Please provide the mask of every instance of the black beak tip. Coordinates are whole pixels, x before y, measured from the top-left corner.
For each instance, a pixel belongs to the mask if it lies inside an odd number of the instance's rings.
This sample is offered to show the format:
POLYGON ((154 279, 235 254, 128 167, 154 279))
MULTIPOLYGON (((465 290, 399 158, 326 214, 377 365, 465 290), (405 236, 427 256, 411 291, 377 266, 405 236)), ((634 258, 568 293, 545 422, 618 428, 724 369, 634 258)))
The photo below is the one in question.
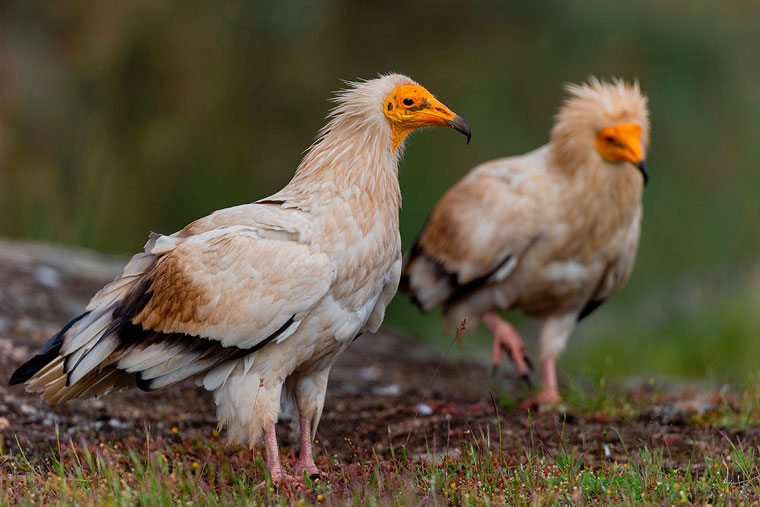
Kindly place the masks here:
POLYGON ((643 177, 645 186, 648 183, 649 179, 648 170, 647 166, 646 161, 642 159, 636 165, 637 167, 640 171, 643 177))
POLYGON ((463 134, 467 137, 467 144, 469 144, 471 139, 471 129, 469 125, 465 119, 460 116, 456 116, 452 119, 446 121, 449 127, 454 129, 463 134))

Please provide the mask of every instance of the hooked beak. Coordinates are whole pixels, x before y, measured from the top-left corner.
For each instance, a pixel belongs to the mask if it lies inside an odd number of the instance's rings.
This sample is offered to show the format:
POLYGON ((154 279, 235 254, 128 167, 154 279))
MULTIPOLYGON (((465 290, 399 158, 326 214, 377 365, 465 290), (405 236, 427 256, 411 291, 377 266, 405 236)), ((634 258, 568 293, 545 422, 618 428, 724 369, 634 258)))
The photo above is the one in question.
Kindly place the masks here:
POLYGON ((420 111, 420 117, 427 125, 436 125, 445 126, 453 129, 463 134, 467 137, 467 144, 469 144, 471 137, 471 130, 469 125, 465 119, 455 113, 444 104, 431 95, 424 110, 420 111))
POLYGON ((648 173, 646 161, 642 158, 636 165, 636 166, 640 171, 643 177, 645 186, 648 182, 649 178, 648 173))
POLYGON ((465 119, 458 115, 453 118, 445 121, 446 125, 447 126, 463 134, 467 137, 467 144, 469 144, 471 137, 471 129, 469 125, 465 119))
POLYGON ((433 126, 443 126, 454 129, 466 136, 468 144, 471 138, 471 130, 469 124, 445 105, 434 97, 429 91, 418 85, 401 85, 387 97, 382 110, 389 121, 392 132, 392 150, 395 154, 407 135, 418 128, 433 126))

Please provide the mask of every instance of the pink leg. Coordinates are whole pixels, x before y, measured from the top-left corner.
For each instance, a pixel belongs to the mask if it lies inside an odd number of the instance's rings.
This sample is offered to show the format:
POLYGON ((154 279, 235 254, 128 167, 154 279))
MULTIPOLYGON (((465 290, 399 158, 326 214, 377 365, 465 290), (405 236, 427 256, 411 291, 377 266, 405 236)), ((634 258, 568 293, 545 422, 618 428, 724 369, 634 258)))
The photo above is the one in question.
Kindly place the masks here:
POLYGON ((293 477, 283 472, 279 457, 279 453, 276 435, 275 424, 272 424, 270 428, 266 430, 264 438, 265 442, 267 467, 272 478, 273 483, 278 484, 292 481, 293 477))
POLYGON ((300 419, 300 446, 299 457, 295 467, 296 478, 303 479, 304 473, 308 473, 310 478, 315 481, 319 476, 319 471, 314 462, 312 453, 311 419, 302 417, 300 419))
POLYGON ((556 358, 550 356, 542 359, 542 387, 540 392, 535 396, 524 400, 520 405, 521 408, 525 408, 538 407, 544 405, 561 401, 558 389, 556 370, 556 358))
POLYGON ((519 375, 523 376, 527 376, 529 370, 526 358, 523 342, 518 332, 507 322, 499 317, 496 313, 489 311, 482 316, 483 323, 492 331, 494 339, 493 344, 493 359, 492 364, 495 373, 501 363, 502 355, 502 350, 507 350, 510 357, 516 366, 519 375))

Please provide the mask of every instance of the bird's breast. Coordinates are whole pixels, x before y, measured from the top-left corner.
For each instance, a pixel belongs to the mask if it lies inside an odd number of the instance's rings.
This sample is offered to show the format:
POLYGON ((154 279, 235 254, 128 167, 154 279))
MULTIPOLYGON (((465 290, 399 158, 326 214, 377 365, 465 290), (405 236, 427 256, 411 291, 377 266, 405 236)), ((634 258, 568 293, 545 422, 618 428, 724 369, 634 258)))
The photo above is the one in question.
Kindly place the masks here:
POLYGON ((377 271, 384 271, 379 276, 384 276, 385 269, 400 250, 398 207, 372 201, 367 195, 357 192, 347 198, 335 199, 320 219, 321 224, 319 236, 316 240, 319 248, 332 259, 336 267, 336 282, 347 281, 355 282, 359 287, 375 277, 377 271))

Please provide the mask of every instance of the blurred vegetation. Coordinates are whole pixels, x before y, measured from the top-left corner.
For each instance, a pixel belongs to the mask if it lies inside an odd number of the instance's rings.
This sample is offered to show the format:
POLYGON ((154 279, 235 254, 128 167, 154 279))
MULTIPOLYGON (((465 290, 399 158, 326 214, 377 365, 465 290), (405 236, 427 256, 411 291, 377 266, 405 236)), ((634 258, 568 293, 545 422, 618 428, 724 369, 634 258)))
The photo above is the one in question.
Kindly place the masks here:
MULTIPOLYGON (((652 179, 645 193, 645 216, 638 264, 628 288, 577 331, 563 364, 569 372, 613 354, 622 371, 733 377, 753 367, 760 348, 757 297, 751 277, 760 249, 760 200, 760 86, 760 3, 734 1, 546 2, 468 2, 440 1, 363 3, 344 1, 249 2, 240 0, 222 3, 137 0, 126 2, 73 1, 49 2, 23 0, 2 3, 0 20, 0 235, 77 244, 105 251, 132 252, 140 248, 150 230, 168 233, 213 210, 261 198, 285 185, 323 120, 331 91, 341 87, 341 79, 370 78, 381 72, 398 71, 417 79, 472 124, 474 136, 468 148, 457 135, 439 129, 414 136, 399 172, 403 189, 402 236, 406 247, 441 194, 468 169, 486 159, 524 152, 545 142, 566 81, 579 82, 588 76, 638 78, 650 99, 653 131, 649 162, 652 179), (694 286, 705 295, 686 312, 681 303, 693 299, 694 286)), ((435 317, 422 317, 400 297, 391 308, 387 323, 418 336, 446 340, 435 317)))

